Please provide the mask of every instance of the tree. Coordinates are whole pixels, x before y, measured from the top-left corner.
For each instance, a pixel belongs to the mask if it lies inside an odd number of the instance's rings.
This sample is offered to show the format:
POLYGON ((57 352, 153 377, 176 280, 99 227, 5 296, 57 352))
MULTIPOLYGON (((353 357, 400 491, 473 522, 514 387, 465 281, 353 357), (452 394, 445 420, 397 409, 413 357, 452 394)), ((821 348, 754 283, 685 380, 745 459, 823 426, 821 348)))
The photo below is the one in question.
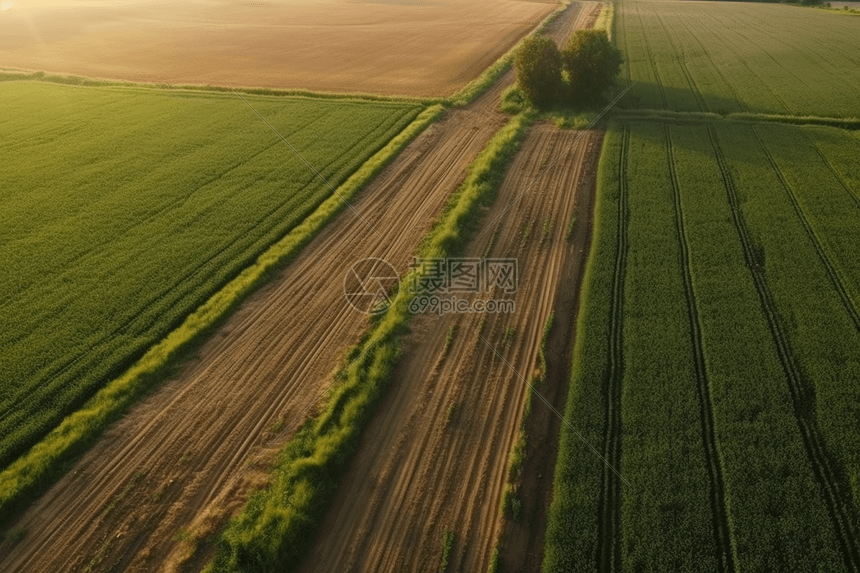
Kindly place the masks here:
POLYGON ((517 83, 524 96, 536 107, 545 107, 556 101, 560 92, 561 84, 562 57, 555 43, 544 35, 536 35, 525 39, 515 55, 515 64, 517 75, 517 83))
POLYGON ((564 69, 568 72, 570 88, 569 96, 573 104, 585 103, 590 104, 600 102, 606 93, 615 83, 615 78, 620 70, 623 59, 620 51, 610 42, 605 30, 577 30, 571 38, 562 56, 564 69))

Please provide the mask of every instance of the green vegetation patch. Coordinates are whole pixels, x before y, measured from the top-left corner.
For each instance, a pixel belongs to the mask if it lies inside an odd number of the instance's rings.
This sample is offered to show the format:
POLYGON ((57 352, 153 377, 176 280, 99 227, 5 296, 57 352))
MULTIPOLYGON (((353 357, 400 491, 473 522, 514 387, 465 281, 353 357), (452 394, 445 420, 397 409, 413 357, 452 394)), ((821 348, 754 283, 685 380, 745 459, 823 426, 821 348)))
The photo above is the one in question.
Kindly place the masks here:
POLYGON ((615 9, 616 41, 624 54, 628 79, 637 82, 621 104, 630 107, 688 112, 712 112, 720 114, 743 112, 762 114, 819 116, 841 118, 860 116, 860 66, 856 55, 860 52, 860 19, 838 17, 820 10, 801 10, 772 4, 721 2, 658 2, 623 0, 615 9))
POLYGON ((860 416, 860 319, 858 315, 856 245, 860 243, 860 185, 852 157, 860 152, 857 139, 842 129, 771 124, 615 122, 608 133, 599 171, 593 254, 587 266, 566 417, 575 428, 624 478, 618 476, 573 432, 563 427, 543 571, 568 571, 612 565, 625 570, 851 570, 855 566, 860 505, 860 430, 855 422, 860 416))
MULTIPOLYGON (((156 379, 179 351, 208 330, 276 267, 290 258, 344 205, 236 96, 166 92, 121 88, 79 88, 41 83, 0 83, 10 113, 0 120, 7 137, 3 143, 5 165, 0 177, 0 259, 6 271, 0 278, 0 322, 7 327, 0 335, 0 460, 7 468, 0 476, 0 513, 55 471, 60 460, 74 454, 156 379), (9 467, 14 460, 47 434, 48 438, 9 467)), ((270 121, 347 198, 353 196, 401 148, 442 111, 438 106, 422 112, 417 105, 324 100, 246 97, 270 121)))

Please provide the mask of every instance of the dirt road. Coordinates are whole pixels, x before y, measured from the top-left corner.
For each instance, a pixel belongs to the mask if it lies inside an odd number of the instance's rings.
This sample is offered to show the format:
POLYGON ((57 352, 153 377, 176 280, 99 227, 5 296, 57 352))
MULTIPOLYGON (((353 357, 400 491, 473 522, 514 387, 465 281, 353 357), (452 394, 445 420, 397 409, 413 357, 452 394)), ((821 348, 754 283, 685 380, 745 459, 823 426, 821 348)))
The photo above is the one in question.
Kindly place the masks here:
MULTIPOLYGON (((511 73, 469 107, 452 111, 412 142, 354 202, 355 209, 376 228, 372 230, 350 210, 343 211, 279 277, 249 299, 199 351, 174 379, 162 385, 105 434, 64 477, 9 526, 25 533, 18 543, 0 542, 0 571, 151 571, 169 568, 175 558, 195 547, 190 536, 209 532, 243 504, 248 489, 260 484, 264 474, 260 469, 242 472, 259 455, 274 452, 288 436, 272 444, 282 427, 303 414, 348 347, 358 342, 368 320, 349 306, 341 290, 344 273, 353 262, 366 257, 379 257, 395 263, 402 274, 419 240, 463 178, 468 165, 507 119, 497 111, 499 92, 514 79, 511 73)), ((561 39, 590 17, 572 6, 556 23, 552 34, 561 39)))

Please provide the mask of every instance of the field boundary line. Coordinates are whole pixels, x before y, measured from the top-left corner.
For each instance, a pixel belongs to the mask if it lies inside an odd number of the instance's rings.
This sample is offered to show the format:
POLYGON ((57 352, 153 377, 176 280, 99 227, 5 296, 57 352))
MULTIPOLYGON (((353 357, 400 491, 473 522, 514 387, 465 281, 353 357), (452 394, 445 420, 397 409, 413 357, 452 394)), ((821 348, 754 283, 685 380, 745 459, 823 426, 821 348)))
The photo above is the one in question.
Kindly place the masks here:
POLYGON ((775 172, 793 207, 829 276, 830 280, 837 292, 846 311, 850 316, 857 330, 860 331, 860 314, 845 286, 838 270, 830 259, 826 250, 821 243, 806 214, 801 206, 793 189, 784 176, 774 158, 765 145, 757 129, 753 126, 752 131, 760 148, 766 156, 772 168, 775 172))
POLYGON ((815 393, 805 383, 796 361, 789 341, 784 331, 765 279, 760 271, 755 270, 756 259, 747 228, 742 215, 733 179, 719 145, 714 128, 709 125, 708 132, 731 208, 733 221, 742 245, 746 261, 755 286, 786 377, 798 427, 815 476, 823 494, 848 571, 860 571, 860 549, 858 545, 858 537, 851 512, 850 494, 845 494, 839 478, 833 467, 835 463, 831 460, 817 426, 814 410, 815 393))
MULTIPOLYGON (((182 362, 187 353, 225 319, 234 308, 271 277, 273 273, 287 265, 344 208, 339 199, 330 195, 307 217, 287 234, 258 256, 255 261, 208 299, 162 340, 150 348, 142 357, 100 390, 82 407, 68 416, 53 430, 0 473, 0 523, 6 520, 27 497, 42 490, 63 474, 62 465, 80 454, 152 386, 161 382, 172 365, 182 362)), ((340 187, 347 197, 353 197, 362 190, 416 137, 445 111, 441 104, 426 109, 381 149, 367 160, 340 187)))
MULTIPOLYGON (((203 95, 229 95, 233 88, 208 84, 180 84, 165 82, 138 82, 64 74, 53 74, 38 70, 16 69, 0 69, 0 83, 16 81, 31 81, 78 87, 132 88, 156 91, 170 91, 196 93, 203 95)), ((328 99, 383 103, 408 103, 426 105, 444 103, 445 97, 424 97, 400 95, 387 95, 357 92, 334 92, 316 91, 299 88, 273 88, 240 86, 236 89, 247 95, 278 98, 328 99)))
POLYGON ((718 553, 717 560, 723 573, 736 571, 737 549, 727 515, 724 474, 718 439, 716 435, 716 423, 713 408, 713 401, 704 352, 702 336, 702 327, 691 272, 691 259, 683 213, 680 185, 677 174, 670 126, 664 124, 669 171, 672 184, 677 234, 680 243, 683 278, 691 332, 702 428, 702 435, 711 485, 711 499, 714 534, 718 553))
POLYGON ((666 110, 647 108, 614 109, 613 115, 624 119, 635 120, 667 122, 696 122, 700 123, 718 121, 730 122, 740 124, 762 124, 773 123, 798 126, 821 126, 853 131, 860 129, 860 118, 843 118, 770 114, 747 112, 732 112, 724 115, 713 112, 698 112, 666 110))

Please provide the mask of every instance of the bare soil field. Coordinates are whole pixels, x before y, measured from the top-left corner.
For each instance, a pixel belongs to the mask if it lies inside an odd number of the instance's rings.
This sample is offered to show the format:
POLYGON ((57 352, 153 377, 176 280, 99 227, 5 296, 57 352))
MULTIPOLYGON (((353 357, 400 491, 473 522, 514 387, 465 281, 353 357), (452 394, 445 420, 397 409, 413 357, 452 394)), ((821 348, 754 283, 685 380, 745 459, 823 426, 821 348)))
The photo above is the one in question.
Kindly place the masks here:
MULTIPOLYGON (((402 274, 421 236, 427 231, 446 200, 464 178, 468 165, 507 119, 497 111, 500 91, 514 80, 512 71, 467 108, 453 110, 410 144, 354 202, 355 210, 374 225, 374 231, 347 209, 323 231, 287 269, 243 305, 176 376, 135 407, 74 465, 67 475, 8 526, 27 533, 13 545, 8 539, 0 543, 0 571, 148 571, 170 569, 173 561, 191 551, 188 534, 210 538, 225 518, 241 507, 248 489, 264 483, 266 460, 290 434, 273 441, 283 427, 302 418, 348 346, 356 344, 367 327, 368 319, 350 307, 343 294, 343 275, 352 263, 366 257, 380 257, 395 264, 402 274), (264 458, 248 472, 249 464, 262 454, 264 458)), ((595 19, 600 4, 588 2, 585 12, 573 5, 554 24, 551 34, 560 39, 595 19)), ((204 541, 192 566, 203 565, 208 552, 204 541)), ((515 425, 503 424, 508 433, 515 425)))
MULTIPOLYGON (((380 409, 362 439, 362 446, 347 474, 302 571, 385 572, 438 570, 442 553, 440 540, 445 529, 455 532, 449 571, 486 571, 495 545, 500 521, 499 504, 507 473, 507 458, 516 437, 528 388, 524 380, 534 373, 544 324, 552 310, 558 316, 572 312, 571 302, 582 266, 592 189, 578 185, 584 179, 593 187, 593 174, 600 148, 600 134, 587 132, 567 152, 563 151, 582 134, 558 130, 549 124, 533 127, 510 167, 495 204, 484 216, 483 234, 467 248, 466 257, 518 258, 519 289, 512 299, 517 305, 514 314, 453 314, 442 317, 426 314, 413 320, 402 360, 380 409), (576 242, 567 242, 564 235, 576 205, 584 219, 576 242), (545 159, 563 152, 560 162, 519 199, 515 200, 543 169, 545 159), (449 351, 445 354, 446 337, 453 324, 456 332, 449 351), (545 222, 551 222, 545 237, 545 222)), ((520 534, 538 530, 529 513, 540 514, 529 506, 520 534)), ((532 545, 523 539, 509 540, 523 559, 532 545)), ((535 398, 532 414, 545 416, 550 411, 535 398)), ((539 478, 551 484, 552 466, 539 478)), ((546 436, 531 435, 528 439, 540 444, 546 436)), ((519 571, 520 567, 504 563, 504 570, 519 571)), ((561 372, 561 390, 565 387, 565 375, 561 372)))
POLYGON ((296 88, 337 92, 361 92, 421 96, 447 96, 473 79, 554 10, 557 4, 511 0, 185 0, 142 3, 131 0, 117 2, 38 0, 4 0, 0 20, 0 66, 133 81, 296 88))

